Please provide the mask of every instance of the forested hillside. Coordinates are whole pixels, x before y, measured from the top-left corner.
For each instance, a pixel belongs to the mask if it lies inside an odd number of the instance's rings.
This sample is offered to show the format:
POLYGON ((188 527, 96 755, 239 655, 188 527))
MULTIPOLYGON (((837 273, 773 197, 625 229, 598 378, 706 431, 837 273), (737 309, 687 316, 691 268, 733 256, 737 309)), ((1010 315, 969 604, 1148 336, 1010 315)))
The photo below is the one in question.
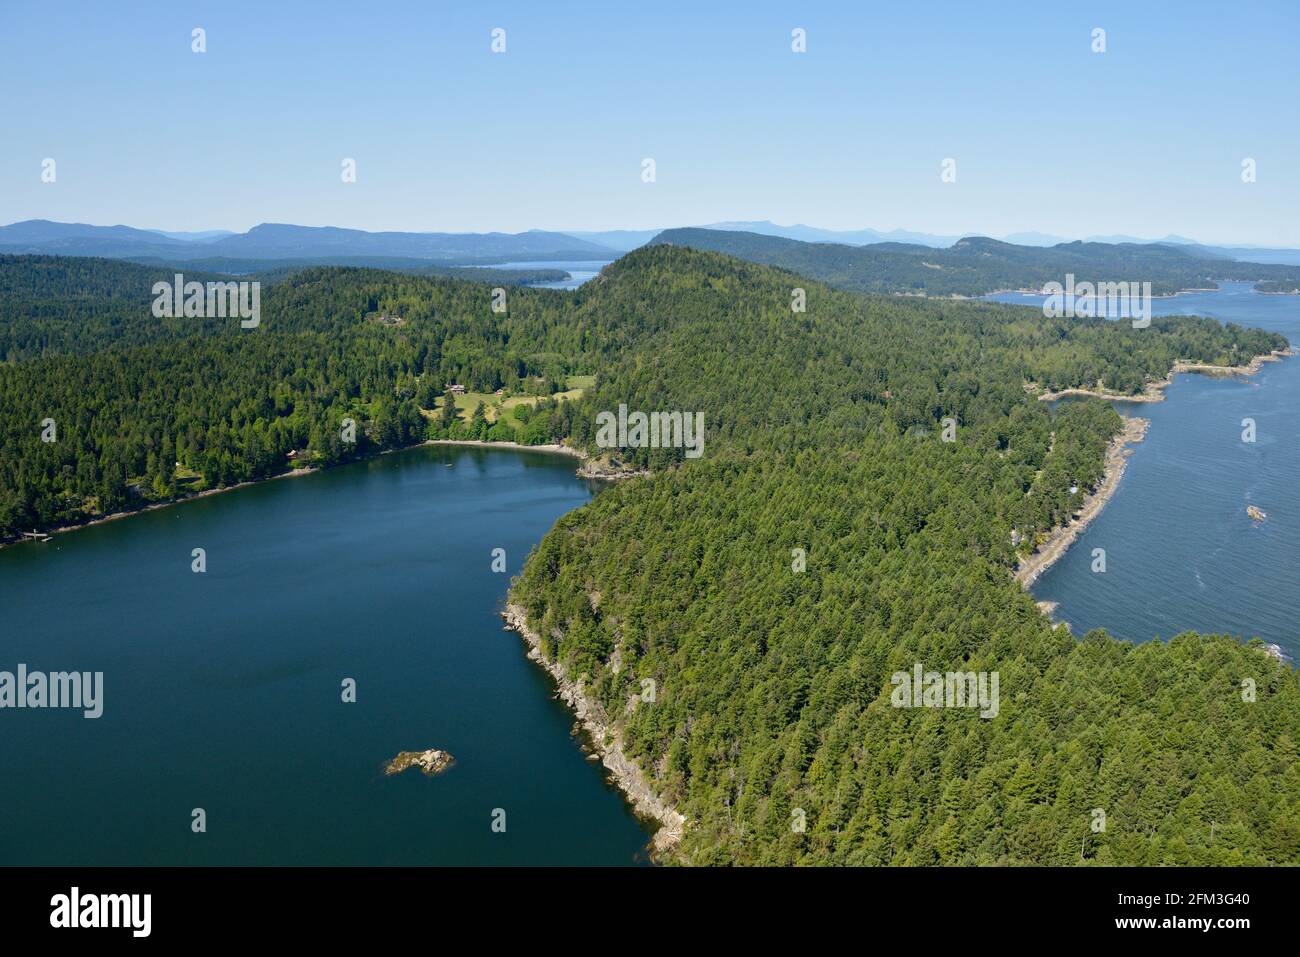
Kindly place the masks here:
POLYGON ((433 436, 567 440, 596 454, 595 415, 618 407, 703 414, 704 456, 688 461, 680 449, 617 450, 616 459, 654 474, 618 484, 560 521, 535 550, 513 590, 550 655, 586 681, 659 791, 690 821, 674 860, 699 863, 1300 863, 1300 685, 1293 670, 1231 638, 1191 636, 1134 647, 1095 633, 1081 642, 1052 627, 1012 579, 1014 530, 1028 539, 1064 520, 1102 473, 1102 453, 1120 420, 1106 402, 1073 402, 1054 413, 1035 390, 1096 384, 1136 390, 1179 358, 1218 363, 1283 346, 1277 336, 1186 318, 1155 320, 1147 330, 1101 320, 1050 320, 1027 308, 913 298, 866 298, 727 256, 664 245, 634 251, 576 292, 511 289, 506 313, 493 313, 489 285, 355 269, 308 269, 264 290, 262 325, 250 331, 220 320, 150 332, 148 311, 87 313, 83 291, 125 307, 151 272, 110 277, 68 259, 68 272, 1 278, 12 289, 47 289, 37 327, 57 331, 34 358, 22 314, 4 319, 18 354, 0 366, 0 529, 44 527, 180 492, 278 473, 296 463, 324 464, 433 436), (890 675, 920 663, 928 670, 998 671, 1000 713, 890 707, 890 675), (479 393, 559 394, 571 375, 596 376, 575 400, 541 398, 517 424, 456 415, 443 390, 453 381, 479 393), (358 443, 340 443, 342 418, 356 418, 358 443), (807 312, 791 312, 792 286, 807 289, 807 312), (44 418, 59 422, 58 442, 39 441, 44 418), (656 701, 634 703, 646 678, 656 682, 656 701), (1245 678, 1256 682, 1257 701, 1242 701, 1245 678), (1095 808, 1106 812, 1106 830, 1092 830, 1095 808))
MULTIPOLYGON (((157 263, 135 264, 121 260, 52 256, 0 256, 0 364, 60 353, 94 351, 112 343, 140 345, 171 337, 232 331, 227 322, 194 318, 154 319, 151 310, 153 284, 158 281, 173 282, 178 271, 190 282, 258 281, 269 287, 312 267, 301 263, 213 260, 182 265, 157 263)), ((513 270, 442 267, 408 259, 400 264, 383 263, 383 267, 422 276, 456 278, 498 286, 505 286, 563 279, 569 274, 560 270, 513 270)))
POLYGON ((1295 758, 1300 726, 1300 687, 1294 670, 1230 638, 1189 635, 1135 647, 1096 632, 1079 643, 1063 629, 1054 632, 987 542, 982 511, 1000 497, 993 491, 969 498, 975 456, 893 440, 846 451, 707 462, 611 491, 559 522, 530 560, 515 593, 552 654, 566 660, 611 715, 622 716, 647 677, 656 683, 656 700, 626 714, 626 746, 690 822, 676 858, 690 863, 991 864, 1256 864, 1300 862, 1300 777, 1295 758), (1001 709, 989 720, 962 709, 891 708, 891 674, 924 669, 999 672, 1001 709), (807 550, 807 572, 792 571, 795 547, 807 550), (1242 701, 1245 678, 1259 689, 1257 701, 1242 701), (1106 813, 1106 831, 1093 832, 1094 808, 1106 813), (805 812, 806 832, 792 829, 794 810, 805 812))
MULTIPOLYGON (((675 408, 706 412, 710 450, 724 437, 743 448, 824 443, 827 428, 844 441, 887 422, 890 429, 933 431, 946 415, 972 430, 997 412, 1046 441, 1046 414, 1023 395, 1024 380, 1051 389, 1105 382, 1109 389, 1136 391, 1180 358, 1229 365, 1283 344, 1279 337, 1192 318, 1158 320, 1145 331, 1099 320, 1048 320, 1032 310, 998 305, 864 299, 818 287, 805 315, 789 311, 790 287, 808 280, 714 255, 658 247, 635 252, 577 292, 511 288, 505 313, 491 310, 491 285, 357 269, 317 268, 279 275, 263 289, 261 326, 251 331, 224 319, 154 319, 149 309, 153 282, 173 278, 166 270, 106 260, 46 257, 0 258, 0 451, 0 536, 74 522, 151 501, 277 474, 293 466, 328 464, 433 437, 516 440, 530 444, 566 439, 593 450, 595 413, 621 403, 648 408, 672 398, 675 408), (596 386, 579 400, 546 399, 518 410, 510 422, 454 413, 442 393, 454 382, 477 394, 562 395, 568 375, 598 373, 596 386), (764 348, 736 346, 706 374, 699 369, 698 338, 721 343, 735 336, 761 335, 764 348), (355 444, 342 440, 343 419, 357 422, 355 444), (54 420, 58 442, 40 441, 46 419, 54 420), (1000 365, 999 379, 983 374, 1000 365)), ((1034 502, 1048 502, 1022 524, 1048 528, 1069 504, 1055 487, 1034 502)), ((627 465, 659 467, 683 459, 677 450, 629 450, 618 457, 627 465)))
MULTIPOLYGON (((424 440, 429 427, 419 408, 433 409, 447 384, 455 382, 486 393, 504 386, 546 394, 557 391, 579 350, 580 331, 563 325, 569 302, 562 292, 510 290, 512 310, 504 316, 491 312, 491 285, 359 270, 315 269, 284 276, 263 289, 261 326, 243 331, 236 320, 156 318, 150 313, 152 283, 173 278, 168 271, 106 260, 42 257, 0 258, 0 342, 9 361, 0 366, 0 537, 65 524, 181 494, 279 474, 292 466, 325 465, 424 440), (355 443, 343 441, 343 419, 356 421, 355 443), (54 420, 56 442, 41 441, 45 420, 54 420), (400 325, 376 321, 381 314, 398 318, 400 325)), ((534 442, 557 438, 543 409, 533 420, 534 442)))
POLYGON ((981 237, 964 238, 945 250, 899 242, 860 246, 807 242, 748 232, 687 228, 665 230, 652 242, 720 252, 754 262, 779 266, 843 289, 873 293, 925 294, 931 296, 978 296, 1009 289, 1041 289, 1046 282, 1064 283, 1068 272, 1079 282, 1151 282, 1153 295, 1166 295, 1186 289, 1216 288, 1216 280, 1282 281, 1290 289, 1300 282, 1300 267, 1243 262, 1197 254, 1196 248, 1157 244, 1074 242, 1048 247, 1022 246, 981 237))
POLYGON ((1025 379, 1049 379, 1061 356, 1123 356, 1140 365, 1185 349, 1234 350, 1239 332, 1199 323, 1159 323, 1144 331, 1104 321, 1051 323, 1026 310, 970 304, 860 300, 816 286, 803 317, 789 314, 789 275, 683 250, 660 249, 628 257, 606 275, 605 308, 626 329, 644 328, 648 341, 602 374, 595 404, 703 411, 710 444, 704 459, 614 488, 566 518, 543 540, 513 592, 545 644, 615 716, 626 714, 626 745, 690 821, 677 859, 698 863, 1211 863, 1296 861, 1300 853, 1300 778, 1293 761, 1300 730, 1300 686, 1293 671, 1228 638, 1189 636, 1136 648, 1097 634, 1080 643, 1050 626, 1008 574, 1015 560, 1009 533, 1054 525, 1079 503, 1068 487, 1095 483, 1116 415, 1102 402, 1070 405, 1054 418, 1022 388, 1025 379), (889 675, 919 662, 928 669, 999 671, 1004 709, 992 720, 961 711, 892 708, 889 675), (961 422, 955 443, 940 442, 939 422, 948 415, 961 422), (1251 704, 1240 699, 1246 676, 1269 691, 1251 704), (657 684, 655 704, 634 703, 647 677, 657 684), (1107 831, 1090 830, 1095 807, 1107 812, 1107 831), (790 826, 797 808, 807 817, 805 833, 790 826))

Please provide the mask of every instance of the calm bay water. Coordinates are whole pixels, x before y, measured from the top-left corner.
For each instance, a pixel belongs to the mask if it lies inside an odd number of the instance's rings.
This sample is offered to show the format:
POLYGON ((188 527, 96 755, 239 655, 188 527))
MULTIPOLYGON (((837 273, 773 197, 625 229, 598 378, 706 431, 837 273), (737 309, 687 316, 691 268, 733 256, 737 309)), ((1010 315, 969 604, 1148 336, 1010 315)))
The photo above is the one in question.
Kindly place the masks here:
POLYGON ((589 500, 594 488, 576 478, 571 460, 538 453, 425 446, 300 478, 259 485, 0 551, 1 669, 104 671, 104 716, 87 721, 79 711, 7 709, 0 713, 0 864, 630 864, 641 860, 649 835, 570 732, 574 722, 517 635, 503 631, 498 614, 510 577, 556 518, 589 500), (458 764, 432 780, 413 770, 388 778, 381 767, 400 750, 449 749, 458 764), (508 574, 491 573, 491 549, 506 548, 508 574), (201 806, 207 812, 207 834, 191 833, 191 811, 201 806), (190 571, 195 546, 207 549, 207 573, 190 571), (357 703, 340 701, 343 678, 357 680, 357 703), (506 811, 506 833, 490 829, 496 808, 506 811))
MULTIPOLYGON (((1054 617, 1069 624, 1076 636, 1098 626, 1121 638, 1136 641, 1170 637, 1184 630, 1255 636, 1279 645, 1292 659, 1300 659, 1300 356, 1266 365, 1252 377, 1214 378, 1193 374, 1178 375, 1161 403, 1116 403, 1121 414, 1151 419, 1147 438, 1136 446, 1116 495, 1068 553, 1041 577, 1032 590, 1038 599, 1060 603, 1054 617), (1252 444, 1241 441, 1244 418, 1255 419, 1258 440, 1252 444), (1107 572, 1091 572, 1093 548, 1106 550, 1107 572), (1245 513, 1252 503, 1267 513, 1267 520, 1256 524, 1245 513)), ((1300 297, 1257 294, 1245 283, 1224 283, 1220 291, 1153 300, 1155 315, 1194 314, 1278 332, 1300 346, 1300 297)), ((999 301, 1041 305, 1044 297, 1008 294, 991 297, 999 301)))
POLYGON ((532 284, 537 288, 575 289, 599 274, 601 270, 613 260, 593 260, 591 261, 529 261, 505 263, 488 267, 496 269, 561 269, 571 274, 568 280, 532 284))

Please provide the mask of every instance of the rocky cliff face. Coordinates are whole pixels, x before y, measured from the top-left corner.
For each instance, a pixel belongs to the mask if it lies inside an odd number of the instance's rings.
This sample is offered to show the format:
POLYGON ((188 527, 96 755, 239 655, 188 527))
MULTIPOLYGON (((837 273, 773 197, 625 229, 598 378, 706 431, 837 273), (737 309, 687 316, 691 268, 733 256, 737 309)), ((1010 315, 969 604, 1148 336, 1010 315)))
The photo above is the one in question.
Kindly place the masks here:
POLYGON ((640 816, 658 821, 660 825, 652 841, 653 851, 662 853, 680 841, 686 819, 655 792, 644 772, 623 750, 620 729, 605 713, 602 706, 587 697, 580 679, 575 681, 566 672, 562 664, 545 660, 540 651, 540 637, 528 627, 523 607, 509 603, 502 615, 508 628, 519 633, 530 646, 528 657, 546 669, 556 681, 558 695, 574 712, 578 721, 587 732, 604 765, 640 816))

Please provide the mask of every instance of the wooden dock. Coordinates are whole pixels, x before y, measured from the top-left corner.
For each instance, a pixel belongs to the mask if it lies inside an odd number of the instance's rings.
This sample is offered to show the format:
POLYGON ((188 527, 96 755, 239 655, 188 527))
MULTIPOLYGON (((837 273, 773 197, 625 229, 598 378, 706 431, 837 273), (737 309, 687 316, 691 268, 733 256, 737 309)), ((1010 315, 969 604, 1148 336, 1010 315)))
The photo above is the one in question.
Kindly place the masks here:
POLYGON ((27 540, 44 542, 50 540, 51 536, 46 533, 35 531, 21 533, 23 540, 27 540))

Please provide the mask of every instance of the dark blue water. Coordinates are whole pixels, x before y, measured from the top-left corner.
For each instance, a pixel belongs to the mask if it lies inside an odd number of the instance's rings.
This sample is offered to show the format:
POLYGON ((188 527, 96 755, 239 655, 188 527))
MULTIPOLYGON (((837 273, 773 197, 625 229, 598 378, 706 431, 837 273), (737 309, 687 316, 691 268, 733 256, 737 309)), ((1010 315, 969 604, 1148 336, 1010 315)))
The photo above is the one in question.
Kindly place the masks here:
MULTIPOLYGON (((1266 365, 1252 377, 1216 378, 1193 374, 1178 375, 1161 403, 1116 403, 1121 413, 1150 419, 1148 437, 1135 448, 1116 495, 1065 556, 1039 579, 1032 590, 1038 599, 1060 603, 1054 617, 1068 623, 1076 635, 1100 626, 1120 638, 1141 641, 1189 630, 1260 637, 1300 660, 1300 356, 1266 365), (1258 437, 1254 444, 1242 442, 1242 419, 1254 418, 1258 437), (1107 572, 1092 573, 1092 550, 1105 548, 1107 572), (1244 510, 1253 503, 1269 516, 1263 523, 1252 522, 1244 510)), ((1300 345, 1300 297, 1260 295, 1244 283, 1229 283, 1217 292, 1188 294, 1153 301, 1155 315, 1196 314, 1278 332, 1300 345)), ((991 297, 1004 302, 1041 304, 1044 297, 1008 294, 991 297)))
POLYGON ((571 733, 573 721, 517 635, 504 631, 497 615, 511 575, 558 517, 589 500, 593 489, 575 477, 572 460, 539 453, 425 447, 299 478, 275 481, 0 551, 0 669, 104 671, 104 714, 95 721, 70 711, 0 710, 0 864, 632 864, 649 837, 571 733), (435 748, 452 751, 457 765, 431 780, 414 770, 387 779, 381 766, 399 751, 435 748), (505 547, 509 575, 491 572, 491 549, 505 547), (191 811, 199 806, 207 812, 207 833, 191 833, 191 811), (194 547, 207 550, 207 573, 190 571, 194 547), (342 679, 357 680, 357 703, 341 702, 342 679), (504 834, 490 829, 496 808, 506 811, 504 834))
POLYGON ((570 275, 570 279, 553 282, 536 283, 532 285, 538 288, 575 289, 599 274, 601 270, 613 260, 591 260, 589 261, 529 261, 505 263, 486 267, 496 269, 559 269, 567 271, 570 275))

